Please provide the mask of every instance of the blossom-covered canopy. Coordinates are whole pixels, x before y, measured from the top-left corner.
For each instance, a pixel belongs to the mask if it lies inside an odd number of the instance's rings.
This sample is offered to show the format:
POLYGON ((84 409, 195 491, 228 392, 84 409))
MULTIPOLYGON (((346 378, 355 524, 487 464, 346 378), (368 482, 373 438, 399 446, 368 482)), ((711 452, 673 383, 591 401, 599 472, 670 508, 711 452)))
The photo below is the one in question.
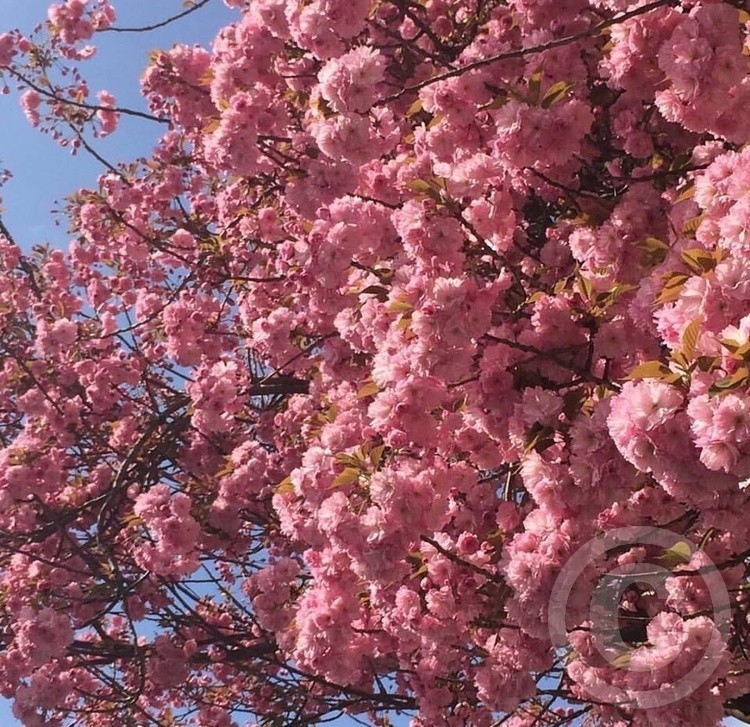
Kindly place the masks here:
POLYGON ((25 726, 312 725, 346 714, 376 726, 401 713, 416 727, 718 725, 726 712, 749 713, 748 597, 750 438, 750 19, 743 0, 224 0, 237 14, 208 48, 180 45, 153 53, 140 82, 148 110, 121 108, 113 94, 85 82, 86 62, 118 27, 109 0, 70 0, 51 6, 45 26, 29 38, 14 30, 0 36, 0 73, 33 125, 104 164, 100 179, 68 200, 69 249, 34 249, 2 226, 0 258, 0 688, 25 726), (566 601, 562 641, 550 635, 550 598, 575 553, 605 532, 644 526, 676 534, 673 548, 644 539, 604 551, 581 572, 566 601), (647 562, 660 565, 661 586, 625 588, 614 612, 619 651, 602 653, 590 601, 603 572, 647 562), (126 113, 161 126, 152 156, 116 164, 98 154, 96 138, 111 134, 126 113), (651 702, 709 661, 711 668, 665 705, 651 702), (729 601, 717 611, 712 569, 729 601))

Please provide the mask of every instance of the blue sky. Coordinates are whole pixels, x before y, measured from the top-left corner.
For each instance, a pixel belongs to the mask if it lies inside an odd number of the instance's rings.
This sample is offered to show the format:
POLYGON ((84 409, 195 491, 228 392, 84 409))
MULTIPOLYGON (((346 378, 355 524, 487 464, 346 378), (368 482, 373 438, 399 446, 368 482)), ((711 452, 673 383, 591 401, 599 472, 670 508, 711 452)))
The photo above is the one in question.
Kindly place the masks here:
MULTIPOLYGON (((64 218, 51 214, 57 203, 80 187, 94 187, 103 167, 83 151, 75 156, 29 125, 19 107, 17 95, 0 96, 0 168, 10 168, 14 177, 0 190, 4 220, 17 242, 26 249, 36 244, 47 243, 66 249, 69 241, 64 218)), ((237 16, 219 0, 211 0, 208 5, 167 28, 144 34, 107 34, 103 36, 96 57, 83 66, 92 94, 103 88, 114 93, 120 106, 145 110, 145 104, 139 93, 138 80, 153 49, 171 47, 174 42, 208 44, 218 29, 237 16)), ((163 127, 151 122, 123 116, 116 134, 95 143, 97 150, 110 161, 129 160, 148 153, 163 127)), ((117 25, 128 27, 147 25, 174 15, 184 8, 181 0, 119 0, 116 4, 118 16, 117 25)), ((48 0, 0 0, 0 33, 13 28, 28 32, 47 15, 48 0)), ((8 701, 0 699, 0 727, 11 727, 22 724, 13 717, 8 701)), ((352 727, 359 723, 342 718, 336 722, 341 727, 352 727)), ((404 727, 409 720, 394 717, 394 724, 404 727)))
MULTIPOLYGON (((18 105, 16 95, 0 96, 0 167, 9 168, 15 176, 0 192, 3 199, 4 219, 19 243, 26 247, 42 242, 50 242, 58 246, 67 246, 68 240, 64 225, 55 228, 51 212, 56 202, 82 186, 93 186, 102 167, 83 152, 75 156, 29 126, 18 105)), ((139 94, 138 81, 152 49, 170 47, 175 41, 209 43, 217 29, 237 15, 218 0, 211 0, 208 5, 167 28, 144 34, 126 34, 110 33, 102 36, 98 55, 83 66, 92 93, 103 88, 115 93, 119 105, 144 109, 145 105, 139 94)), ((124 117, 117 134, 97 143, 97 147, 109 160, 128 160, 148 152, 161 127, 151 122, 124 117)), ((130 27, 148 24, 171 16, 183 10, 182 0, 121 0, 116 3, 119 25, 130 27)), ((46 17, 47 0, 0 0, 0 32, 16 27, 28 32, 38 22, 46 17)))
MULTIPOLYGON (((73 156, 47 136, 31 128, 19 108, 17 96, 0 96, 0 168, 10 168, 14 177, 0 190, 4 220, 18 243, 25 248, 47 242, 59 247, 67 247, 69 240, 64 223, 56 227, 51 211, 58 201, 82 186, 93 186, 102 166, 83 153, 73 156)), ((145 34, 108 34, 104 36, 97 56, 85 65, 85 75, 92 91, 106 89, 115 93, 119 105, 135 108, 146 108, 138 89, 138 79, 147 62, 149 52, 156 48, 169 48, 175 42, 208 44, 218 29, 236 16, 218 0, 212 0, 208 5, 167 28, 145 34)), ((124 117, 117 133, 96 146, 109 160, 127 160, 148 153, 161 128, 153 123, 124 117)), ((118 15, 117 24, 128 27, 144 25, 172 16, 184 9, 181 0, 121 0, 116 4, 118 15)), ((47 15, 48 0, 0 0, 0 33, 15 28, 28 32, 47 15)), ((19 725, 5 700, 0 699, 0 727, 19 725)))

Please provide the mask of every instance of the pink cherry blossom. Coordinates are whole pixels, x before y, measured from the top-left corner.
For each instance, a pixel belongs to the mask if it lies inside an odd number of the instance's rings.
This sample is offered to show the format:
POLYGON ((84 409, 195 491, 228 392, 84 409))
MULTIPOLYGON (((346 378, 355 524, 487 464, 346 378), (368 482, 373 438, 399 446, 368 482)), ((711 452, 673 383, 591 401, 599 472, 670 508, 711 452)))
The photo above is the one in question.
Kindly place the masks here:
POLYGON ((346 717, 375 725, 408 716, 413 727, 718 725, 728 712, 747 714, 750 674, 747 654, 750 449, 750 102, 748 18, 737 2, 540 1, 224 0, 225 25, 200 2, 139 29, 118 21, 108 0, 57 0, 36 32, 0 32, 0 77, 31 125, 55 142, 103 162, 103 172, 60 205, 70 243, 53 250, 0 225, 0 573, 0 691, 23 724, 103 727, 136 724, 237 727, 247 713, 258 724, 320 724, 346 717), (127 108, 119 85, 102 89, 92 66, 99 50, 130 52, 153 25, 172 38, 143 60, 142 104, 127 108), (673 533, 674 547, 627 542, 600 553, 579 572, 563 607, 552 598, 588 545, 621 528, 673 533), (615 621, 602 627, 599 587, 642 565, 661 577, 657 588, 633 582, 607 607, 615 621), (135 160, 109 158, 124 132, 154 140, 152 151, 135 160), (179 23, 188 14, 215 37, 204 45, 184 42, 179 23), (711 670, 667 704, 653 704, 706 663, 711 670), (727 591, 723 611, 715 608, 716 589, 727 591))

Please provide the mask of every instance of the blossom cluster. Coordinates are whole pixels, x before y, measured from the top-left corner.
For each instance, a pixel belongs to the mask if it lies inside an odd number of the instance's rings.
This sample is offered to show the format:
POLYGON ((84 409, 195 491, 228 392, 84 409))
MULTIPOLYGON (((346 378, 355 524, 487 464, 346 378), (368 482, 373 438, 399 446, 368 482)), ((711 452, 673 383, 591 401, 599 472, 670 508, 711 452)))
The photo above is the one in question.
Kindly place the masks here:
MULTIPOLYGON (((93 188, 78 191, 67 208, 72 239, 68 250, 24 253, 5 230, 0 238, 0 606, 6 642, 0 657, 0 691, 30 727, 76 721, 97 727, 146 722, 232 726, 243 709, 269 724, 313 723, 346 712, 377 724, 389 712, 408 713, 413 727, 489 727, 501 714, 506 725, 567 724, 713 727, 750 692, 748 571, 750 450, 750 116, 750 16, 731 2, 403 0, 226 0, 237 16, 207 48, 182 44, 152 54, 141 81, 149 118, 163 132, 148 160, 108 167, 93 188), (669 529, 701 547, 688 558, 636 547, 606 554, 607 564, 667 562, 666 598, 634 587, 619 606, 630 661, 605 661, 594 647, 589 608, 597 574, 585 574, 572 593, 565 646, 550 640, 550 593, 578 547, 607 529, 643 525, 669 529), (731 597, 732 633, 721 641, 700 570, 714 562, 731 597), (669 707, 647 708, 643 693, 664 691, 709 656, 717 668, 669 707), (607 689, 627 698, 613 704, 590 697, 607 689)), ((115 132, 122 110, 109 91, 89 92, 85 63, 116 19, 106 0, 67 0, 51 7, 45 36, 0 35, 0 75, 18 84, 28 120, 63 143, 115 132), (60 79, 37 61, 45 53, 69 65, 60 79)))

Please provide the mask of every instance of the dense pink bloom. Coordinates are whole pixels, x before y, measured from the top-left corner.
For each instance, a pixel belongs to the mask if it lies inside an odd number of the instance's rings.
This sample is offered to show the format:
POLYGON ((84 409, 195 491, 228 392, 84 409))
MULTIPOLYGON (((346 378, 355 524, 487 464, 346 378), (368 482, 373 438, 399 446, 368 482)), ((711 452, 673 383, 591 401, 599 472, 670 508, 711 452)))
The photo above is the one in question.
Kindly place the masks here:
POLYGON ((16 43, 14 36, 10 33, 2 33, 0 36, 0 67, 7 66, 10 64, 16 51, 15 47, 16 43))
MULTIPOLYGON (((39 31, 0 33, 0 76, 32 125, 72 151, 87 151, 105 165, 101 177, 64 203, 71 243, 63 251, 0 233, 0 623, 0 690, 24 724, 102 727, 136 724, 236 727, 244 712, 261 724, 317 724, 347 716, 375 724, 408 713, 414 727, 465 727, 566 725, 714 727, 750 695, 747 649, 750 451, 750 22, 736 1, 711 0, 662 4, 616 0, 425 0, 224 0, 228 21, 205 46, 176 42, 150 54, 141 79, 142 108, 94 84, 86 69, 96 52, 132 37, 107 0, 57 0, 39 31), (120 164, 107 153, 123 131, 155 140, 152 152, 120 164), (577 555, 615 529, 619 540, 580 569, 577 555), (628 530, 674 534, 675 545, 627 541, 628 530), (656 581, 618 589, 622 573, 642 567, 656 581), (575 578, 563 605, 556 598, 572 572, 575 578)), ((202 24, 217 19, 194 2, 158 29, 178 34, 183 14, 202 24)))
POLYGON ((321 94, 337 112, 351 111, 361 113, 368 111, 376 97, 378 86, 384 78, 385 70, 385 59, 378 51, 361 47, 326 63, 318 75, 321 94))

